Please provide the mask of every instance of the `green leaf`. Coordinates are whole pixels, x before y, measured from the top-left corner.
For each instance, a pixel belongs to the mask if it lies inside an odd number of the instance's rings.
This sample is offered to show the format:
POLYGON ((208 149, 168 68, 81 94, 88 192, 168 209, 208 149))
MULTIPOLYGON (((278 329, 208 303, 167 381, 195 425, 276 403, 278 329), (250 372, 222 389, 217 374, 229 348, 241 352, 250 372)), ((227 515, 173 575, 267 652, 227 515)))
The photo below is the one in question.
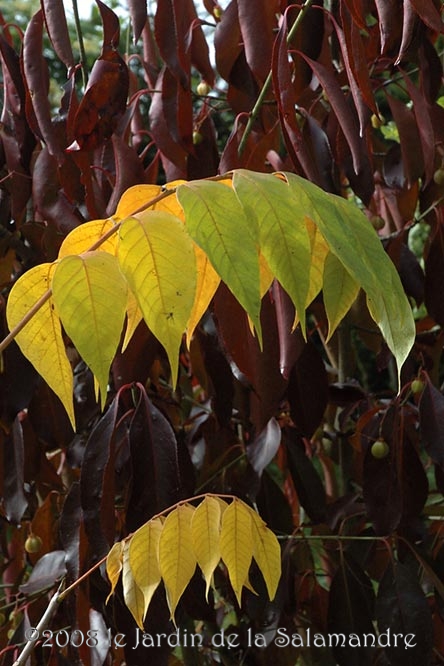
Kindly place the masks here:
POLYGON ((401 367, 413 346, 415 335, 415 325, 410 305, 404 291, 398 274, 388 255, 383 250, 380 240, 363 213, 351 202, 340 197, 323 192, 320 188, 293 174, 287 173, 285 175, 293 195, 294 206, 302 209, 317 225, 330 248, 351 276, 366 292, 368 305, 371 316, 378 325, 390 349, 394 355, 398 366, 398 381, 401 367))
POLYGON ((350 275, 336 255, 330 252, 326 257, 324 266, 323 281, 323 299, 329 325, 329 331, 327 341, 329 340, 337 327, 356 299, 359 292, 359 286, 356 282, 350 275))
POLYGON ((135 218, 129 218, 123 222, 119 234, 118 257, 121 268, 137 300, 145 321, 152 332, 165 348, 169 359, 174 384, 177 378, 179 349, 182 338, 193 307, 196 285, 196 265, 193 244, 186 232, 183 223, 175 216, 162 211, 148 211, 135 218))
POLYGON ((260 342, 262 338, 260 320, 261 297, 257 229, 254 219, 248 219, 242 206, 233 190, 222 183, 201 180, 182 185, 177 189, 177 197, 185 213, 186 229, 197 245, 203 249, 216 271, 249 315, 254 325, 260 342))
POLYGON ((310 282, 311 242, 305 219, 305 211, 299 206, 295 205, 293 194, 285 182, 276 177, 240 169, 235 171, 233 177, 233 186, 247 214, 248 224, 257 225, 259 235, 260 249, 271 271, 292 299, 297 311, 303 333, 305 336, 305 311, 310 282))
POLYGON ((66 332, 72 340, 79 353, 91 369, 100 386, 102 409, 106 400, 110 366, 116 352, 121 337, 127 302, 127 284, 119 269, 116 257, 105 252, 93 252, 78 256, 68 256, 62 259, 56 268, 52 283, 52 287, 55 306, 66 332))

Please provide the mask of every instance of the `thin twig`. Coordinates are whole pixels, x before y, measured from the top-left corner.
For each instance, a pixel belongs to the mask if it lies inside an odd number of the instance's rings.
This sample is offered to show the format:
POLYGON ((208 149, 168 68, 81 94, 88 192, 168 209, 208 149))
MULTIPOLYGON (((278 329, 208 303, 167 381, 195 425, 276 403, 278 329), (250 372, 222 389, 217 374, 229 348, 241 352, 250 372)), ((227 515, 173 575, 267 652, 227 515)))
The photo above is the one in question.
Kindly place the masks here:
MULTIPOLYGON (((253 108, 249 116, 244 133, 239 144, 238 151, 238 155, 241 156, 245 148, 248 137, 251 132, 260 110, 264 102, 272 81, 272 72, 271 68, 265 80, 265 81, 253 108)), ((302 6, 296 19, 287 36, 287 44, 291 44, 290 43, 297 31, 308 8, 312 5, 314 0, 306 0, 302 6)))
POLYGON ((74 16, 76 31, 79 44, 80 57, 82 68, 82 76, 83 88, 85 89, 87 84, 88 78, 88 69, 84 44, 82 30, 78 8, 77 0, 72 0, 72 4, 74 16))

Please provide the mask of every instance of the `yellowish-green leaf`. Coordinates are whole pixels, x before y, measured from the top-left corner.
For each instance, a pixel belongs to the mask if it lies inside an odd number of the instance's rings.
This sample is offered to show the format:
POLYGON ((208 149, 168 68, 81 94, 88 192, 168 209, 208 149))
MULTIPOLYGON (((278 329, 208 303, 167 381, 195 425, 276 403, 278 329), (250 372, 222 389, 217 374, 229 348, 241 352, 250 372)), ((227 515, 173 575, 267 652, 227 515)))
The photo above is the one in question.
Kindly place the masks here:
POLYGON ((305 221, 310 238, 311 248, 310 283, 306 301, 306 306, 310 305, 322 289, 324 278, 324 268, 325 260, 329 252, 328 246, 320 231, 310 218, 306 217, 305 221))
POLYGON ((131 187, 125 191, 119 201, 114 218, 121 220, 136 213, 141 208, 161 194, 162 190, 161 186, 150 184, 139 184, 131 187))
POLYGON ((194 244, 196 260, 197 275, 196 294, 191 314, 187 324, 187 345, 190 346, 191 340, 196 327, 207 309, 220 283, 220 278, 209 261, 206 255, 200 247, 194 244))
POLYGON ((122 352, 124 352, 128 345, 138 325, 143 318, 143 316, 138 304, 137 300, 132 291, 128 288, 126 312, 127 318, 125 336, 122 345, 122 352))
POLYGON ((281 576, 281 549, 275 535, 267 527, 265 523, 257 513, 253 511, 252 518, 252 527, 254 547, 254 551, 253 556, 264 578, 270 600, 274 599, 281 576))
POLYGON ((196 566, 196 557, 194 553, 193 535, 191 525, 192 520, 195 509, 189 505, 180 505, 167 516, 161 533, 159 545, 159 567, 165 586, 169 608, 173 622, 176 607, 178 602, 194 573, 196 566))
POLYGON ((120 266, 137 300, 145 321, 152 332, 163 345, 168 355, 174 384, 177 380, 178 368, 178 356, 181 340, 191 313, 194 301, 196 285, 196 271, 195 256, 192 242, 185 230, 183 223, 176 217, 168 213, 159 211, 149 211, 136 218, 129 218, 123 222, 119 234, 118 254, 120 266))
POLYGON ((329 253, 325 259, 324 272, 324 279, 323 298, 326 312, 329 324, 328 340, 332 335, 340 322, 349 310, 356 299, 359 292, 359 286, 356 282, 350 275, 336 255, 329 253))
POLYGON ((296 307, 303 334, 305 335, 305 309, 308 295, 311 258, 311 244, 304 213, 295 202, 286 183, 275 177, 241 169, 235 171, 233 177, 233 186, 246 211, 249 224, 257 224, 259 231, 260 251, 264 256, 272 273, 288 293, 296 307))
POLYGON ((257 227, 254 220, 247 219, 244 209, 232 189, 221 183, 201 180, 191 182, 178 188, 177 197, 185 212, 186 226, 188 232, 193 239, 205 252, 216 271, 252 319, 260 342, 261 342, 260 310, 261 304, 257 227))
MULTIPOLYGON (((58 254, 59 259, 70 255, 81 254, 91 250, 105 234, 115 227, 114 222, 110 219, 104 219, 100 220, 96 220, 82 224, 72 230, 63 241, 58 254)), ((97 247, 98 250, 107 252, 115 255, 117 242, 117 234, 115 233, 97 247)))
POLYGON ((221 506, 216 498, 207 496, 195 510, 191 523, 194 546, 194 550, 198 564, 202 571, 206 582, 206 598, 208 602, 208 594, 212 579, 213 573, 221 558, 220 549, 220 538, 221 506))
POLYGON ((238 602, 241 606, 241 596, 242 588, 248 578, 248 574, 254 551, 254 545, 252 529, 252 510, 240 500, 235 499, 227 508, 224 512, 222 518, 222 524, 220 540, 220 550, 222 559, 228 570, 230 581, 238 602))
POLYGON ((136 531, 131 538, 129 545, 129 563, 135 582, 142 592, 144 597, 144 605, 143 620, 145 617, 153 595, 161 581, 161 577, 158 560, 159 556, 159 543, 160 537, 163 527, 162 521, 158 518, 149 521, 136 531))
POLYGON ((401 367, 412 347, 415 337, 415 325, 410 305, 404 291, 398 274, 388 255, 384 252, 379 239, 363 213, 351 202, 335 195, 327 194, 311 183, 293 174, 285 173, 293 198, 293 205, 299 207, 315 222, 331 250, 338 258, 350 275, 365 291, 370 314, 378 325, 390 349, 394 355, 398 366, 398 381, 401 367))
POLYGON ((84 361, 88 364, 99 383, 103 408, 106 399, 109 376, 109 369, 121 337, 127 302, 127 284, 119 268, 116 256, 103 252, 93 252, 78 256, 68 256, 62 259, 56 268, 52 283, 54 302, 64 327, 84 361))
POLYGON ((122 580, 123 592, 125 603, 133 616, 139 628, 143 630, 143 623, 145 608, 145 599, 142 591, 135 581, 129 559, 129 543, 125 542, 123 553, 123 567, 122 580))
POLYGON ((111 590, 106 600, 106 604, 113 594, 123 567, 123 553, 125 544, 122 540, 114 544, 108 554, 106 562, 106 570, 111 586, 111 590))
MULTIPOLYGON (((73 376, 71 366, 67 357, 62 335, 60 320, 54 309, 54 302, 52 297, 47 300, 26 325, 16 336, 16 340, 21 350, 50 387, 60 399, 68 415, 74 430, 75 422, 73 400, 73 376)), ((8 325, 11 330, 27 315, 30 310, 48 290, 50 286, 55 264, 44 263, 32 268, 19 278, 12 288, 8 299, 6 312, 8 325)))

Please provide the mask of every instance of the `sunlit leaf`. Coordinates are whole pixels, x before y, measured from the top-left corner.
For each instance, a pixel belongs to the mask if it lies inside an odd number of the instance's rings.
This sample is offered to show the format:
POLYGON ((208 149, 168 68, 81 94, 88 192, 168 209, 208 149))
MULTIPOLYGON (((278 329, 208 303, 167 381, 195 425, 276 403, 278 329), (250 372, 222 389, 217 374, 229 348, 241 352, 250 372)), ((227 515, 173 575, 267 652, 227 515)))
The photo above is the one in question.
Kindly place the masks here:
POLYGON ((119 233, 120 240, 118 250, 119 263, 137 300, 147 325, 165 348, 169 359, 174 384, 177 380, 179 347, 194 303, 196 280, 196 269, 193 245, 185 231, 183 223, 173 215, 158 211, 149 211, 136 218, 129 218, 123 223, 119 233))
MULTIPOLYGON (((58 255, 60 259, 69 255, 81 254, 91 250, 105 234, 115 227, 114 222, 110 219, 105 219, 101 220, 96 220, 79 225, 68 234, 62 243, 58 255)), ((115 255, 117 242, 117 234, 114 234, 105 241, 99 245, 96 249, 107 252, 115 255)))
POLYGON ((222 559, 228 570, 230 581, 238 602, 241 606, 241 596, 242 588, 247 580, 250 566, 254 551, 254 543, 253 539, 251 510, 244 503, 239 500, 234 500, 223 513, 222 520, 222 524, 220 540, 220 550, 222 559))
POLYGON ((195 243, 194 245, 196 260, 197 277, 196 294, 191 314, 187 326, 187 345, 190 346, 191 340, 196 327, 207 309, 220 283, 220 278, 209 261, 205 253, 195 243))
POLYGON ((143 206, 144 206, 161 194, 162 190, 161 186, 149 184, 142 184, 132 186, 125 191, 119 201, 115 214, 115 218, 122 220, 127 217, 133 215, 143 206))
POLYGON ((249 224, 257 224, 259 231, 260 250, 265 258, 272 273, 287 292, 295 304, 303 333, 305 334, 305 309, 308 295, 311 258, 311 243, 306 224, 304 211, 295 201, 287 185, 279 179, 266 174, 256 173, 240 169, 235 171, 233 178, 234 188, 246 211, 249 224))
POLYGON ((221 506, 217 499, 212 497, 206 497, 195 510, 191 524, 194 543, 194 550, 198 564, 202 571, 206 582, 206 598, 208 602, 208 595, 213 573, 221 558, 220 549, 220 536, 221 506))
MULTIPOLYGON (((67 357, 61 329, 60 319, 54 309, 54 301, 51 297, 36 312, 24 328, 16 335, 16 340, 23 353, 59 398, 64 407, 75 430, 75 422, 73 402, 73 376, 71 366, 67 357)), ((50 286, 55 264, 44 263, 30 269, 15 283, 9 295, 6 312, 9 329, 13 329, 28 313, 35 304, 47 291, 50 286)))
POLYGON ((281 576, 281 549, 275 535, 267 527, 265 523, 256 512, 252 512, 252 530, 254 546, 253 556, 258 565, 266 584, 268 593, 270 600, 274 599, 281 576))
POLYGON ((143 619, 144 619, 150 604, 153 595, 161 581, 161 576, 159 566, 159 541, 163 526, 162 521, 158 518, 146 523, 135 532, 131 538, 129 545, 129 564, 136 584, 142 592, 144 597, 144 606, 143 619))
POLYGON ((261 340, 260 313, 261 301, 259 287, 259 264, 257 242, 257 230, 254 223, 247 219, 243 208, 232 189, 220 183, 208 181, 195 181, 178 187, 177 196, 185 212, 186 228, 191 237, 205 252, 214 268, 252 319, 260 341, 261 340))
POLYGON ((337 327, 356 299, 359 292, 359 286, 356 282, 350 275, 336 255, 330 252, 325 259, 324 272, 323 298, 329 325, 328 340, 331 337, 337 327))
POLYGON ((124 542, 120 541, 114 544, 108 554, 106 562, 106 569, 107 575, 111 584, 111 589, 106 601, 107 603, 114 592, 116 586, 123 568, 123 558, 124 542))
POLYGON ((122 343, 122 352, 124 352, 128 345, 139 323, 142 321, 143 317, 142 313, 138 305, 137 300, 132 291, 128 288, 126 310, 127 320, 124 339, 122 343))
POLYGON ((122 579, 123 593, 126 606, 130 611, 139 627, 143 630, 143 623, 145 607, 145 598, 142 591, 135 581, 131 567, 129 557, 129 544, 127 541, 124 546, 123 555, 123 568, 122 579))
POLYGON ((195 509, 189 505, 180 505, 168 515, 163 526, 159 544, 159 567, 165 586, 170 613, 173 620, 177 604, 195 571, 196 565, 196 557, 194 553, 193 535, 191 524, 195 509))
POLYGON ((52 283, 54 302, 64 327, 82 357, 91 369, 99 384, 101 393, 102 407, 105 403, 109 378, 109 369, 121 337, 127 302, 127 284, 119 269, 116 257, 104 252, 93 252, 78 256, 68 256, 62 259, 56 268, 52 283))

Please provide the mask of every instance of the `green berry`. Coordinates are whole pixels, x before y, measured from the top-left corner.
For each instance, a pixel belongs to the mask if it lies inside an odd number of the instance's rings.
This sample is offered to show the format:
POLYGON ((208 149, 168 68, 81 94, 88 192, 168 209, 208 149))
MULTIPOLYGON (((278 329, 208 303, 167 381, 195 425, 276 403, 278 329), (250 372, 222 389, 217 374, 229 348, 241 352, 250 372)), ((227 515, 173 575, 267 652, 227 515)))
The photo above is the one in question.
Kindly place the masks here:
POLYGON ((385 441, 380 439, 374 442, 371 448, 371 453, 374 458, 379 459, 383 459, 388 455, 389 451, 389 447, 385 441))

